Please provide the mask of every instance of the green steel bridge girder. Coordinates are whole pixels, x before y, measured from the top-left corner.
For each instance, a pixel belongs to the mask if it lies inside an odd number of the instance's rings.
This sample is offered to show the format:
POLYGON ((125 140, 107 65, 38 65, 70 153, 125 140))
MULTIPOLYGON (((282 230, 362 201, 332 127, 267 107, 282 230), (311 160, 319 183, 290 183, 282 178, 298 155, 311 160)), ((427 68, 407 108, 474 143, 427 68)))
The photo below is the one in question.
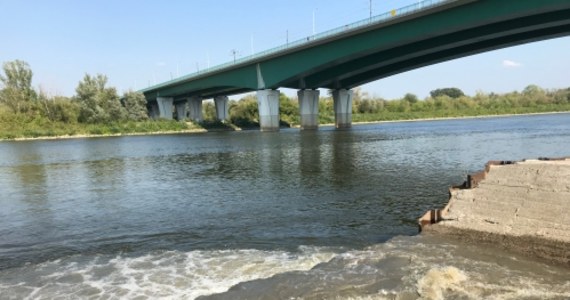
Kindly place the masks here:
POLYGON ((545 15, 526 17, 526 18, 489 25, 436 37, 385 50, 344 63, 308 76, 304 78, 305 84, 310 87, 314 86, 332 88, 350 88, 375 80, 406 71, 448 60, 497 49, 540 40, 567 35, 570 31, 569 11, 557 11, 549 14, 550 20, 562 21, 549 23, 550 26, 543 26, 542 19, 545 15))
POLYGON ((192 78, 175 81, 165 86, 143 90, 147 100, 151 101, 158 96, 180 98, 195 96, 210 98, 219 95, 228 95, 263 89, 276 89, 282 87, 301 89, 329 88, 333 89, 350 88, 382 78, 417 68, 448 60, 502 48, 566 35, 570 34, 570 0, 459 0, 435 8, 387 22, 347 32, 295 48, 192 78))

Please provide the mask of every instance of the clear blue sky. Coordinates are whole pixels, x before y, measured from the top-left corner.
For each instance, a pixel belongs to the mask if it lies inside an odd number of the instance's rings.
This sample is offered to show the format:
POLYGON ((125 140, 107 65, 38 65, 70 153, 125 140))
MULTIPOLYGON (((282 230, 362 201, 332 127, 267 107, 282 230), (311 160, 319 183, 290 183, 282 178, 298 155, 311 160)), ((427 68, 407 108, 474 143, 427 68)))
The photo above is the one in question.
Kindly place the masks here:
MULTIPOLYGON (((313 32, 313 14, 316 33, 369 17, 369 0, 202 0, 181 0, 161 1, 139 0, 99 0, 89 1, 67 0, 0 0, 0 35, 2 42, 0 49, 0 62, 18 59, 28 61, 34 72, 34 85, 52 94, 73 95, 75 88, 84 75, 101 73, 108 76, 110 85, 116 86, 119 91, 144 88, 151 84, 196 71, 196 69, 223 63, 232 60, 231 50, 236 49, 243 56, 270 48, 285 43, 288 31, 289 41, 305 37, 313 32)), ((532 83, 547 88, 570 87, 570 38, 566 37, 487 53, 440 64, 397 75, 365 85, 363 89, 371 94, 391 99, 412 92, 423 98, 433 89, 441 87, 459 87, 470 95, 479 90, 490 92, 505 92, 522 89, 532 83)), ((377 14, 416 2, 415 0, 372 0, 373 13, 377 14)))

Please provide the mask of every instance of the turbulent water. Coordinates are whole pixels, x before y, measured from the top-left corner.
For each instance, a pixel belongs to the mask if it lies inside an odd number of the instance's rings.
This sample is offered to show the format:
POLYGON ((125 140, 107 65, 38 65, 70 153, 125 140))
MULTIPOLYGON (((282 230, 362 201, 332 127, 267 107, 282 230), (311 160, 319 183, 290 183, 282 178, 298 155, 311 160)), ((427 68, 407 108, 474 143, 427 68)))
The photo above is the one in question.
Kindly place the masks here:
POLYGON ((344 132, 322 127, 317 133, 283 129, 280 133, 231 132, 179 135, 0 143, 0 299, 159 299, 419 299, 570 299, 570 270, 504 252, 495 246, 463 244, 440 236, 417 235, 417 218, 427 210, 447 203, 447 186, 463 182, 466 174, 481 169, 487 160, 509 160, 547 156, 570 156, 570 114, 519 117, 358 125, 344 132))

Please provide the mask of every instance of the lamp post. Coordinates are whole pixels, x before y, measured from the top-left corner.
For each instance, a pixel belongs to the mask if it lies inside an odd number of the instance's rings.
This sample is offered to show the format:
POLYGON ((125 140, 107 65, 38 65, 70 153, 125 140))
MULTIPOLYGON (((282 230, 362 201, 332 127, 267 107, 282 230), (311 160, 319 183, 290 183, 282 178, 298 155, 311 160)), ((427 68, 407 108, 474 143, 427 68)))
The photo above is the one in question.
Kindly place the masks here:
POLYGON ((230 53, 233 57, 233 61, 235 65, 236 60, 236 56, 238 53, 239 52, 235 49, 232 49, 230 52, 230 53))

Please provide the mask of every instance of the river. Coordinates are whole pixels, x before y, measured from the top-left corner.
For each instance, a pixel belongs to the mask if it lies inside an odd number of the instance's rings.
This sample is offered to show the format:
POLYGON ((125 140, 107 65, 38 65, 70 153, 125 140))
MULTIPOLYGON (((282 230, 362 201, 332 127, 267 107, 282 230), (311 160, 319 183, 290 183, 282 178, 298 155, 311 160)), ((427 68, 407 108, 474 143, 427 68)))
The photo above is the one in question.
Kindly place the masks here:
POLYGON ((570 114, 355 125, 351 130, 339 131, 327 126, 313 133, 288 128, 274 134, 255 131, 9 142, 0 142, 0 299, 120 299, 356 299, 570 299, 570 270, 506 252, 494 246, 463 244, 440 236, 418 235, 417 218, 429 209, 442 207, 448 201, 448 186, 462 183, 467 174, 481 169, 487 161, 570 156, 570 114))

